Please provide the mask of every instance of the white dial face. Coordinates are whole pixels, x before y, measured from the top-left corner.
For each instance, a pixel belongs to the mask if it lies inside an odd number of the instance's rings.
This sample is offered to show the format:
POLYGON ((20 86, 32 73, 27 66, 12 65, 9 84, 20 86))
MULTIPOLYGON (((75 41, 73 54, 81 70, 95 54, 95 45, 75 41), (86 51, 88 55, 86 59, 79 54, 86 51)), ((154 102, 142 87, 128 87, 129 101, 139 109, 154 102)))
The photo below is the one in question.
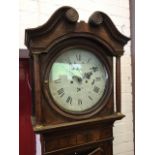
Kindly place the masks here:
POLYGON ((54 100, 58 106, 64 110, 72 112, 82 112, 87 110, 96 105, 104 94, 105 90, 105 86, 108 78, 106 69, 100 61, 93 53, 88 51, 84 49, 70 49, 59 56, 52 65, 51 68, 49 78, 49 86, 50 92, 54 100))

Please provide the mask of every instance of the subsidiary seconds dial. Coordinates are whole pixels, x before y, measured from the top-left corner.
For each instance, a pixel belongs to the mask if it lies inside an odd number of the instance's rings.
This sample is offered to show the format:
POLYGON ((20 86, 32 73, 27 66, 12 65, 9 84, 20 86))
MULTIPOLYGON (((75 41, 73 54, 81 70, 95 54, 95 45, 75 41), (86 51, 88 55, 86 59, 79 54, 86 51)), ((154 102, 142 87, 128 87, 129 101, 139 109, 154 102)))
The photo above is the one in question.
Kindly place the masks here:
POLYGON ((66 51, 62 54, 57 57, 51 67, 49 77, 49 88, 51 95, 57 106, 65 111, 70 112, 82 112, 88 110, 98 104, 100 100, 104 95, 108 78, 108 75, 105 67, 97 56, 91 52, 87 50, 79 48, 79 49, 73 48, 75 49, 70 49, 66 51))

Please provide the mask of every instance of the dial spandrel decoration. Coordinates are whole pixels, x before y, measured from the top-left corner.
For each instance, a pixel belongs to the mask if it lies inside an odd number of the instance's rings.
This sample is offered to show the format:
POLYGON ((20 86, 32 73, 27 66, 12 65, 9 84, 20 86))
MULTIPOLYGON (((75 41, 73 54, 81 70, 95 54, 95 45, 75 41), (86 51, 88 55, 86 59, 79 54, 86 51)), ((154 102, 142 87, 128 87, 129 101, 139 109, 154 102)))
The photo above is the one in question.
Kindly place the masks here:
POLYGON ((50 70, 49 79, 49 89, 52 97, 57 105, 58 106, 62 109, 69 112, 82 112, 88 110, 97 104, 105 93, 106 84, 108 79, 108 75, 105 67, 96 56, 91 52, 84 49, 72 49, 68 50, 56 58, 56 59, 52 65, 50 70))

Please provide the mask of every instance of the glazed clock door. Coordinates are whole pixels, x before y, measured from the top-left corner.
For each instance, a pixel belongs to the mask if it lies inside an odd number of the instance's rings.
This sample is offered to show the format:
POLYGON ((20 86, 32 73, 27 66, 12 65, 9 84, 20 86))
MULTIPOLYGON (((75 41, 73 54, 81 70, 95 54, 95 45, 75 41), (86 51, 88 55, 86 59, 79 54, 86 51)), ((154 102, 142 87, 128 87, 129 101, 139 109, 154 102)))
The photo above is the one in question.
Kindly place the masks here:
POLYGON ((87 110, 88 110, 93 107, 97 104, 104 94, 108 77, 105 67, 96 56, 92 53, 86 50, 82 49, 71 49, 58 56, 52 65, 51 68, 49 76, 49 86, 50 92, 57 105, 58 106, 65 111, 72 113, 80 113, 80 114, 87 110))
POLYGON ((67 46, 56 51, 54 57, 52 54, 47 57, 47 66, 45 72, 44 80, 44 85, 43 85, 46 98, 47 98, 50 106, 61 115, 75 119, 81 119, 88 118, 91 116, 96 114, 99 110, 105 106, 105 100, 107 100, 110 94, 112 85, 111 71, 108 63, 105 62, 109 61, 104 56, 100 54, 100 50, 97 50, 93 47, 89 48, 85 46, 76 45, 71 47, 67 46))

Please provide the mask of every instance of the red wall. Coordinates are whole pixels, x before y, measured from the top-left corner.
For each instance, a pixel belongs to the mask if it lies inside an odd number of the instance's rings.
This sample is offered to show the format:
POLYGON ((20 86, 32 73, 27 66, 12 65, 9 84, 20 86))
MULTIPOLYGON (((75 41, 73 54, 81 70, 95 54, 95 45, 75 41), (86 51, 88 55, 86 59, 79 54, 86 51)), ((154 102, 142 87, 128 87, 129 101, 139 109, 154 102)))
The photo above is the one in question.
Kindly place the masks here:
POLYGON ((28 59, 20 59, 19 62, 19 155, 35 155, 35 136, 32 129, 31 122, 31 89, 29 83, 29 68, 28 59))

